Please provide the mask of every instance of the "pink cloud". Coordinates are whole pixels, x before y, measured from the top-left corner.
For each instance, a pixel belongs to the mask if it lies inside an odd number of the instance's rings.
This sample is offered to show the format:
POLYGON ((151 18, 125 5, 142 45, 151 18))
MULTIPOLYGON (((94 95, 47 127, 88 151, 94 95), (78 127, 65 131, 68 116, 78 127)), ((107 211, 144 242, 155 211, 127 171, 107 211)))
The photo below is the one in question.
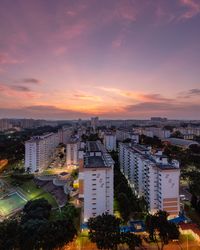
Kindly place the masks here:
POLYGON ((119 1, 114 11, 116 14, 116 16, 122 19, 126 20, 130 22, 136 21, 137 13, 136 7, 133 3, 133 2, 125 0, 121 1, 119 1))
POLYGON ((16 59, 12 57, 7 53, 0 53, 0 64, 3 64, 1 65, 6 64, 19 64, 24 62, 22 60, 16 59))
POLYGON ((183 13, 180 17, 179 19, 181 20, 182 19, 189 19, 199 14, 200 14, 200 4, 199 0, 179 0, 182 6, 186 7, 187 8, 189 9, 183 13))
POLYGON ((117 48, 121 47, 123 40, 122 42, 122 38, 118 38, 113 41, 112 42, 112 48, 117 48))
POLYGON ((41 96, 41 94, 37 92, 33 91, 29 88, 25 86, 21 85, 9 85, 2 83, 0 83, 0 95, 4 97, 9 97, 13 98, 17 97, 26 98, 37 98, 41 96))

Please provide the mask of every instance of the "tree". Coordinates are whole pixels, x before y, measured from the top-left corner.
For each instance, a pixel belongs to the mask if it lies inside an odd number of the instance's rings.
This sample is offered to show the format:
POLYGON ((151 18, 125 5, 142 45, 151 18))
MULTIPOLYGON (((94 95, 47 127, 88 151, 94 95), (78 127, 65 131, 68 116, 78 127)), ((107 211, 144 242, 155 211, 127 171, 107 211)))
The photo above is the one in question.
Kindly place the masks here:
POLYGON ((21 229, 20 245, 22 250, 31 249, 29 250, 36 249, 44 249, 49 250, 58 247, 62 246, 72 240, 76 232, 73 223, 73 218, 69 218, 76 216, 76 211, 73 205, 66 208, 65 214, 59 217, 59 219, 52 221, 50 219, 50 215, 52 207, 47 200, 43 199, 38 199, 27 202, 23 210, 23 215, 21 221, 21 225, 22 231, 21 229))
POLYGON ((149 234, 149 239, 157 244, 158 250, 163 249, 164 247, 164 245, 168 244, 170 240, 177 239, 179 238, 179 231, 177 226, 175 225, 177 224, 172 223, 167 220, 168 215, 167 212, 163 211, 158 211, 156 214, 152 215, 149 214, 146 219, 146 229, 149 234), (160 241, 160 246, 159 244, 160 241))
POLYGON ((140 247, 142 245, 142 241, 140 237, 140 236, 134 234, 129 232, 125 232, 124 234, 124 232, 120 234, 120 240, 122 244, 125 243, 127 244, 130 250, 135 250, 136 247, 140 247))
POLYGON ((31 219, 48 219, 50 215, 52 207, 48 202, 46 199, 42 198, 40 199, 32 200, 28 201, 24 207, 23 211, 22 222, 24 222, 31 219))
POLYGON ((89 239, 97 245, 98 249, 116 249, 117 246, 120 242, 120 227, 119 227, 121 220, 112 215, 107 214, 103 214, 94 218, 90 218, 88 221, 89 235, 89 239))
POLYGON ((44 199, 40 199, 28 202, 25 206, 24 211, 22 218, 18 220, 6 220, 0 223, 0 250, 12 250, 16 249, 25 250, 41 250, 39 249, 48 250, 52 250, 58 247, 61 247, 71 241, 72 241, 76 233, 76 230, 72 221, 65 218, 51 220, 50 217, 51 205, 44 199))
POLYGON ((191 206, 196 209, 197 209, 197 204, 198 200, 196 195, 194 194, 192 194, 191 201, 191 206))
POLYGON ((129 218, 131 211, 131 206, 130 202, 125 193, 120 193, 118 196, 118 201, 120 205, 119 210, 120 208, 120 213, 124 221, 127 222, 129 218))
POLYGON ((0 249, 3 250, 11 250, 17 248, 19 245, 19 241, 20 227, 17 221, 15 220, 4 220, 4 221, 0 223, 0 249))
POLYGON ((180 131, 175 131, 171 136, 171 137, 176 138, 183 138, 183 136, 180 131))
POLYGON ((20 249, 23 250, 28 250, 26 249, 32 250, 36 249, 39 250, 41 247, 43 240, 45 236, 44 231, 45 231, 44 228, 46 228, 47 224, 47 220, 39 219, 30 219, 28 220, 22 224, 21 228, 20 237, 20 249))
POLYGON ((71 220, 69 221, 74 221, 74 220, 79 214, 78 209, 72 204, 66 204, 62 209, 61 213, 58 214, 59 218, 64 219, 71 220))
POLYGON ((155 137, 150 137, 143 135, 141 135, 140 139, 140 143, 154 147, 159 148, 163 146, 162 143, 162 142, 158 137, 154 136, 155 137))

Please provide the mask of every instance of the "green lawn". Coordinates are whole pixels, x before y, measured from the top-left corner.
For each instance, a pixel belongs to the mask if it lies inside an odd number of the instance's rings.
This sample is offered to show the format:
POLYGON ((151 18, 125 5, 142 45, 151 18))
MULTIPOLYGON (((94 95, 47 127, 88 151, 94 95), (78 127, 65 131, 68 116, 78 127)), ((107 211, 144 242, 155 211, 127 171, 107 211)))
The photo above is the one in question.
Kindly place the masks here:
POLYGON ((48 193, 41 188, 37 187, 33 180, 29 180, 24 182, 19 186, 19 190, 21 190, 23 194, 27 197, 27 200, 43 198, 45 198, 54 208, 58 207, 57 203, 53 196, 49 193, 48 193))

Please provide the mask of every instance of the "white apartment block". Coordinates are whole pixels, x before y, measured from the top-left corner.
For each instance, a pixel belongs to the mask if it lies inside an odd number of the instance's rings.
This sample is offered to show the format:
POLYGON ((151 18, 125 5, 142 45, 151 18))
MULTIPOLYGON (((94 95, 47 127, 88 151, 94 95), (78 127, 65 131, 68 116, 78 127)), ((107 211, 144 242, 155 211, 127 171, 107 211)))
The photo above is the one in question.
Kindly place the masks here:
POLYGON ((78 139, 76 138, 71 138, 68 142, 66 146, 66 165, 69 166, 78 166, 78 153, 80 145, 80 143, 78 139))
POLYGON ((73 133, 73 129, 71 127, 67 128, 69 127, 62 127, 62 128, 58 130, 59 140, 60 143, 68 144, 67 143, 70 139, 73 133))
POLYGON ((147 127, 149 128, 144 128, 140 129, 140 134, 141 134, 145 135, 149 137, 153 137, 155 136, 161 139, 165 138, 169 138, 171 136, 171 132, 168 130, 164 129, 160 127, 147 127))
POLYGON ((139 143, 139 135, 140 134, 136 133, 130 131, 118 129, 116 132, 116 137, 118 141, 123 141, 127 139, 131 139, 132 140, 136 143, 139 143))
POLYGON ((95 217, 104 213, 114 214, 113 213, 113 171, 114 163, 111 157, 107 152, 101 141, 93 142, 88 141, 86 147, 86 151, 83 159, 80 163, 79 180, 79 198, 83 199, 84 206, 83 207, 83 221, 86 222, 91 217, 95 217))
POLYGON ((99 125, 99 118, 97 117, 91 117, 91 127, 92 127, 95 132, 96 130, 96 129, 99 125))
MULTIPOLYGON (((185 127, 178 127, 180 128, 176 128, 175 127, 174 132, 179 131, 181 134, 186 136, 187 134, 188 136, 188 137, 193 135, 194 136, 200 136, 200 127, 189 127, 183 128, 185 127)), ((183 138, 186 139, 192 139, 190 138, 183 138)))
POLYGON ((0 119, 0 131, 3 132, 12 128, 12 125, 8 119, 0 119))
POLYGON ((105 132, 103 138, 103 142, 105 147, 108 151, 112 151, 112 150, 116 151, 116 133, 114 132, 105 132))
POLYGON ((55 149, 59 143, 59 138, 57 133, 51 133, 40 136, 36 136, 25 142, 25 169, 30 171, 32 173, 43 170, 48 167, 51 161, 54 154, 55 149))
POLYGON ((148 208, 151 213, 154 213, 159 210, 164 210, 168 212, 170 216, 174 217, 178 215, 180 210, 179 197, 179 179, 180 175, 179 162, 174 160, 170 163, 167 158, 167 157, 163 155, 161 151, 155 152, 151 152, 151 149, 137 144, 131 145, 120 143, 119 146, 119 155, 120 167, 121 171, 125 176, 133 189, 138 196, 143 196, 148 204, 148 208))

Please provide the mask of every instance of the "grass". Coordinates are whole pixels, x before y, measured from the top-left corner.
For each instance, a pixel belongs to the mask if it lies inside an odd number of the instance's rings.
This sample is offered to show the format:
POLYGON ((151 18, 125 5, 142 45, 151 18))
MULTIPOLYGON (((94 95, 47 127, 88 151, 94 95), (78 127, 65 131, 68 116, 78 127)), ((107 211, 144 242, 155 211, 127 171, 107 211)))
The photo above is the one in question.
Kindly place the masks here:
POLYGON ((53 196, 49 193, 45 191, 41 188, 40 188, 35 184, 33 180, 29 180, 24 182, 19 186, 20 191, 21 189, 23 193, 27 198, 27 200, 37 199, 41 198, 45 198, 54 208, 58 207, 57 203, 53 196))
POLYGON ((191 234, 180 234, 179 239, 180 242, 186 242, 187 240, 190 241, 195 241, 195 239, 193 235, 191 234))
POLYGON ((42 174, 45 175, 52 175, 56 173, 54 169, 47 169, 45 170, 44 170, 42 174))
POLYGON ((52 195, 36 185, 33 179, 18 180, 9 176, 8 176, 4 178, 4 181, 9 185, 6 189, 6 193, 10 192, 12 190, 16 192, 15 195, 11 195, 9 198, 9 196, 4 199, 0 200, 0 216, 7 216, 11 214, 13 212, 18 210, 19 209, 23 208, 27 201, 37 199, 43 198, 47 200, 52 206, 55 210, 53 210, 54 212, 58 209, 58 205, 56 200, 55 199, 52 195), (25 199, 24 200, 20 197, 20 193, 25 199), (17 193, 18 191, 19 195, 17 193))
POLYGON ((45 198, 51 204, 53 208, 57 208, 58 206, 58 205, 54 197, 49 193, 45 191, 41 188, 36 185, 32 179, 28 180, 17 180, 9 176, 3 179, 8 183, 9 183, 11 187, 15 187, 14 188, 19 190, 26 198, 28 200, 43 198, 45 198))
POLYGON ((121 215, 120 214, 118 201, 115 199, 114 200, 114 214, 117 218, 121 218, 121 215))

